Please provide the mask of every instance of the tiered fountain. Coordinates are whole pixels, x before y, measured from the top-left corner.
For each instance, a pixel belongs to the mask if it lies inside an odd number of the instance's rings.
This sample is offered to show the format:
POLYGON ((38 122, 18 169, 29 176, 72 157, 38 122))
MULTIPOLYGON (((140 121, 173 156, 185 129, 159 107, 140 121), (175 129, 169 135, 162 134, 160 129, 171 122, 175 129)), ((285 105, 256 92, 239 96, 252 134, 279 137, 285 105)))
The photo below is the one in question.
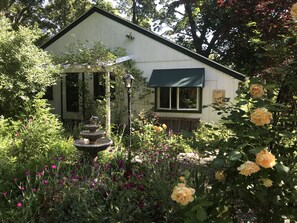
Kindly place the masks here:
POLYGON ((99 130, 99 126, 98 122, 99 118, 95 116, 92 116, 90 120, 90 124, 88 124, 84 126, 85 130, 81 131, 79 135, 83 138, 74 141, 74 145, 77 149, 82 151, 86 153, 91 157, 92 161, 92 165, 94 165, 97 160, 98 156, 98 152, 105 150, 107 148, 113 144, 112 140, 106 137, 105 136, 105 131, 103 130, 99 130))

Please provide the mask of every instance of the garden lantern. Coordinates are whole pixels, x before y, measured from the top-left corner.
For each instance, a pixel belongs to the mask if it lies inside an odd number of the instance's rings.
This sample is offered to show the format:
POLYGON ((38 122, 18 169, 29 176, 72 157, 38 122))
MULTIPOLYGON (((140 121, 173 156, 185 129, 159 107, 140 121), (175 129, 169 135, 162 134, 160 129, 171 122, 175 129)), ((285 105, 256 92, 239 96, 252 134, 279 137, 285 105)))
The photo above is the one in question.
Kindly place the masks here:
POLYGON ((128 108, 128 125, 129 143, 128 160, 130 163, 131 157, 130 149, 131 145, 131 89, 133 80, 135 80, 133 76, 130 74, 126 74, 123 78, 124 84, 125 82, 125 87, 127 88, 127 92, 128 108))
POLYGON ((123 78, 124 84, 125 82, 125 87, 129 90, 132 86, 133 79, 134 80, 135 80, 133 76, 130 74, 126 74, 123 78))

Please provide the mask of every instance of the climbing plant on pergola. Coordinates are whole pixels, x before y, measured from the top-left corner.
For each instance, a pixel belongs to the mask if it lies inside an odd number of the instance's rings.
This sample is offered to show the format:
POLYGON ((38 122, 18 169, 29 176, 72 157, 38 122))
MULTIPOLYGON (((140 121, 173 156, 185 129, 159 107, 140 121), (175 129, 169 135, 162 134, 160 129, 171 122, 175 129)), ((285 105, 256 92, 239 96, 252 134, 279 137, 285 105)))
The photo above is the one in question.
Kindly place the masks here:
POLYGON ((124 85, 122 82, 122 78, 125 74, 129 73, 133 75, 135 79, 135 83, 134 87, 138 91, 133 91, 132 102, 136 101, 150 93, 150 91, 146 86, 145 78, 142 77, 142 71, 136 68, 134 60, 128 60, 121 63, 116 63, 117 58, 127 56, 126 50, 119 48, 112 51, 108 49, 100 42, 84 42, 78 41, 68 45, 66 48, 66 52, 55 56, 55 61, 60 64, 65 74, 66 73, 92 73, 97 72, 104 73, 105 85, 105 99, 100 101, 100 104, 104 106, 104 112, 100 112, 98 107, 96 113, 104 116, 107 135, 110 133, 111 119, 111 110, 114 111, 114 122, 118 124, 122 123, 123 119, 123 115, 127 109, 127 105, 122 102, 124 102, 123 97, 125 89, 124 85), (113 98, 113 109, 112 110, 110 101, 111 96, 110 89, 114 89, 115 95, 113 98), (114 76, 116 81, 111 81, 110 76, 111 72, 114 76))

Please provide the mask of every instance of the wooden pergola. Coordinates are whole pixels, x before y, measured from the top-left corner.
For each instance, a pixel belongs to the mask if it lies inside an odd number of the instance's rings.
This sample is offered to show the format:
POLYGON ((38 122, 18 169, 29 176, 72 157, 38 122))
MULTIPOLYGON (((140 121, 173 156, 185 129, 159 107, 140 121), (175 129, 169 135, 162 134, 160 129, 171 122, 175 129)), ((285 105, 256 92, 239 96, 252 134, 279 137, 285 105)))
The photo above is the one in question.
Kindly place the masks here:
POLYGON ((132 55, 128 55, 128 56, 121 57, 114 60, 115 61, 99 62, 94 65, 95 64, 89 65, 91 64, 66 64, 62 65, 64 74, 65 73, 81 73, 90 72, 88 73, 102 72, 106 73, 105 84, 106 104, 105 112, 106 116, 106 123, 105 121, 106 127, 106 136, 109 137, 111 132, 111 111, 110 90, 110 73, 112 66, 116 65, 118 64, 132 59, 132 55))

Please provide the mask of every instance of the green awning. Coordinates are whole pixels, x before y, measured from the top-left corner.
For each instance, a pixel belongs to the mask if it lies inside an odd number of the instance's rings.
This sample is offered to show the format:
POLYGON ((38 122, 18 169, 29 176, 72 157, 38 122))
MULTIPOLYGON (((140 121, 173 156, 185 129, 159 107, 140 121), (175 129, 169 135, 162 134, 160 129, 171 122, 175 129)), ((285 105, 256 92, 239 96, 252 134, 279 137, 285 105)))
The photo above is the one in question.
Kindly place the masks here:
POLYGON ((182 69, 159 69, 153 70, 153 71, 148 84, 149 87, 204 87, 205 77, 205 69, 203 68, 186 68, 182 69))

